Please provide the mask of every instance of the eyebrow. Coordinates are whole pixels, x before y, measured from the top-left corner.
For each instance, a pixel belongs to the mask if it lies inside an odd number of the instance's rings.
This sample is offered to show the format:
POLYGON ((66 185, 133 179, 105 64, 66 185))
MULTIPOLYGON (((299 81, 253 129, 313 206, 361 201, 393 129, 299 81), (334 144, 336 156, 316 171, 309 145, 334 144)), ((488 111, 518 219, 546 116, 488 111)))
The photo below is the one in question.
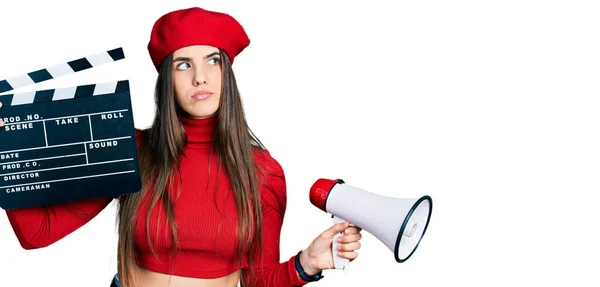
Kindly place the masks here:
MULTIPOLYGON (((191 61, 192 58, 190 57, 178 57, 172 62, 183 61, 191 61)), ((205 59, 208 58, 218 55, 219 55, 219 52, 214 52, 209 54, 204 57, 205 59)))

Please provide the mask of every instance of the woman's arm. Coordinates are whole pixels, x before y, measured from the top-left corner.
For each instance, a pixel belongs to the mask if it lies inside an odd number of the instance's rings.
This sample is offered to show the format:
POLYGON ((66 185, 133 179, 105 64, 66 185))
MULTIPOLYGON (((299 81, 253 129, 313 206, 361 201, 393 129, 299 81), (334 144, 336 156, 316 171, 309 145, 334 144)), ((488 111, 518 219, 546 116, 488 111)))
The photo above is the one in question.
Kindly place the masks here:
MULTIPOLYGON (((253 282, 255 287, 298 287, 306 285, 307 281, 302 280, 296 268, 296 254, 284 262, 280 264, 280 235, 286 208, 287 197, 285 176, 282 168, 276 160, 271 157, 267 151, 257 151, 257 164, 263 167, 264 175, 260 172, 263 225, 263 241, 261 259, 255 260, 256 267, 251 270, 243 269, 243 286, 249 286, 248 282, 253 282)), ((350 227, 348 222, 333 225, 316 237, 310 245, 302 253, 299 258, 300 265, 308 275, 314 275, 324 270, 334 268, 332 252, 338 252, 341 257, 353 261, 357 256, 356 250, 360 248, 359 240, 362 236, 356 227, 350 227), (331 250, 334 236, 342 231, 346 234, 339 237, 341 241, 340 250, 331 250)))
POLYGON ((261 255, 255 261, 255 266, 253 270, 244 269, 243 274, 244 286, 249 286, 249 281, 253 282, 255 287, 299 287, 308 284, 300 278, 295 268, 295 255, 284 262, 280 264, 280 235, 286 208, 286 182, 284 173, 282 168, 276 160, 271 157, 267 151, 256 151, 256 158, 257 164, 265 171, 259 171, 259 176, 261 192, 263 223, 262 230, 263 241, 261 255))
POLYGON ((63 238, 88 222, 107 206, 111 202, 112 198, 106 199, 98 199, 57 204, 52 205, 11 210, 6 210, 9 221, 21 246, 26 250, 41 248, 48 246, 63 238))
MULTIPOLYGON (((20 244, 23 248, 28 250, 46 247, 58 241, 76 230, 87 223, 101 212, 114 198, 102 198, 96 199, 79 201, 35 207, 25 208, 10 210, 5 210, 10 223, 20 244)), ((138 147, 140 146, 142 131, 136 129, 136 142, 138 147)))

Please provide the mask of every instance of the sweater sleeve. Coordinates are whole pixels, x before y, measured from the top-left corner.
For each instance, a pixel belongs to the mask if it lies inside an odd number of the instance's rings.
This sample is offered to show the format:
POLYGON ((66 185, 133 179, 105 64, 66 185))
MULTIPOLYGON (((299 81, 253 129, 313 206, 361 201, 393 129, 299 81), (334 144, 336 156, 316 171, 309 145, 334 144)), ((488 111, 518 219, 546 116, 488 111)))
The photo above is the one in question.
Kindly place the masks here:
POLYGON ((262 237, 263 235, 262 253, 255 260, 255 266, 252 271, 247 269, 243 270, 244 286, 248 286, 248 282, 253 282, 255 287, 298 287, 306 285, 308 282, 303 281, 299 276, 295 268, 295 255, 284 262, 280 264, 280 235, 286 209, 286 182, 283 170, 279 163, 269 155, 268 151, 258 151, 257 162, 262 171, 259 170, 259 179, 261 183, 263 226, 262 237))
POLYGON ((10 210, 6 210, 7 215, 10 223, 20 244, 23 248, 28 250, 46 247, 54 243, 63 238, 88 222, 109 204, 112 199, 103 199, 97 199, 35 207, 10 210))
MULTIPOLYGON (((87 223, 99 214, 114 198, 100 198, 95 199, 64 203, 19 209, 6 210, 7 217, 20 244, 24 249, 28 250, 46 247, 56 242, 65 237, 87 223)), ((141 140, 142 131, 136 129, 136 143, 139 148, 141 140)))

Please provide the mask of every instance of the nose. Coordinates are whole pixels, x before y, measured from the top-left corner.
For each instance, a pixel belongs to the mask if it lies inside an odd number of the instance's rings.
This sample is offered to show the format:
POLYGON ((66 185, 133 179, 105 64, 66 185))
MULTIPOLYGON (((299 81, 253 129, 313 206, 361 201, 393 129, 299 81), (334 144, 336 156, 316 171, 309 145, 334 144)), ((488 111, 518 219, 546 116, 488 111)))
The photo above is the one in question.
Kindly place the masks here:
POLYGON ((203 85, 207 83, 207 77, 205 72, 201 69, 195 69, 195 74, 193 79, 193 83, 195 87, 196 86, 203 85))

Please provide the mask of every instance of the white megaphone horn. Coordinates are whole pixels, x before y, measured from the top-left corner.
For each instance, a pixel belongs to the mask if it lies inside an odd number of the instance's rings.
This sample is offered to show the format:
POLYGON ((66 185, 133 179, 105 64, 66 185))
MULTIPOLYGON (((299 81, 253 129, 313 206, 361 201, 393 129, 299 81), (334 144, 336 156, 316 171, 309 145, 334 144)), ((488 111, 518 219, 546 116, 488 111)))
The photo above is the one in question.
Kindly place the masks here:
MULTIPOLYGON (((382 242, 392 251, 397 262, 402 263, 410 258, 418 246, 428 227, 432 210, 432 198, 427 195, 414 199, 395 198, 378 195, 347 184, 341 179, 334 180, 320 178, 310 188, 310 202, 323 211, 332 215, 335 223, 347 221, 356 226, 370 233, 382 242)), ((336 250, 338 244, 336 240, 341 233, 334 238, 332 249, 335 268, 347 271, 349 260, 338 256, 336 250)))

